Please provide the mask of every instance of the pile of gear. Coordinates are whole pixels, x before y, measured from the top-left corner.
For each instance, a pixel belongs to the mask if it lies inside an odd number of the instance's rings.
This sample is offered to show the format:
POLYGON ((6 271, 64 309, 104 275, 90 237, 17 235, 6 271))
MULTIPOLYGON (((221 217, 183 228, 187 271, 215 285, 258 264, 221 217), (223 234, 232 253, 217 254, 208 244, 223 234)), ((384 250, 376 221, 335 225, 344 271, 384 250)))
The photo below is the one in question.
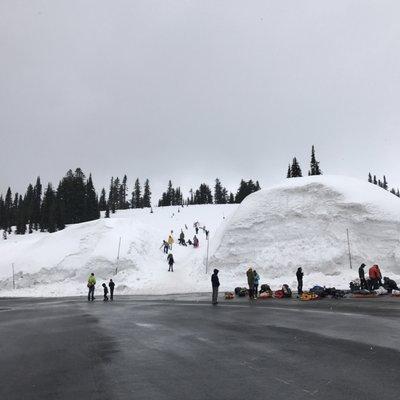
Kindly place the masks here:
POLYGON ((396 282, 392 279, 388 277, 384 277, 382 282, 382 275, 379 266, 375 264, 368 271, 368 277, 365 277, 365 264, 361 264, 359 271, 359 278, 353 280, 349 283, 351 294, 352 292, 353 297, 375 297, 381 295, 391 294, 394 296, 398 296, 397 291, 400 295, 400 290, 396 282))
MULTIPOLYGON (((281 289, 274 291, 273 292, 268 284, 261 284, 259 293, 258 297, 263 299, 268 298, 275 298, 279 299, 286 298, 290 298, 292 295, 292 291, 287 284, 282 285, 281 289)), ((234 298, 234 294, 238 297, 244 297, 249 296, 249 289, 244 287, 236 287, 234 292, 225 292, 225 298, 228 299, 234 298)))

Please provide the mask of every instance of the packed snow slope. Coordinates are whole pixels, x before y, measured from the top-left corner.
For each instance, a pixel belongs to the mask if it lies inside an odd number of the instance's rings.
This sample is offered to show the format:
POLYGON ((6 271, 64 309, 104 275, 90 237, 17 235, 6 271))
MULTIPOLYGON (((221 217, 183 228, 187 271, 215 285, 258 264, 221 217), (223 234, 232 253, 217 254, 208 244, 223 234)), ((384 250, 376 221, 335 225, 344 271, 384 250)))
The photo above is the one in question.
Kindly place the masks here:
POLYGON ((51 234, 37 232, 30 235, 10 235, 7 240, 0 240, 0 296, 54 296, 87 294, 86 281, 92 271, 97 277, 97 297, 101 296, 101 283, 113 278, 116 283, 116 294, 160 294, 210 291, 210 272, 215 266, 220 270, 221 290, 232 290, 237 286, 247 286, 245 270, 250 266, 257 269, 261 277, 261 283, 268 283, 275 289, 286 283, 295 288, 295 273, 298 266, 302 266, 305 273, 304 284, 306 289, 316 284, 347 288, 350 280, 356 277, 359 264, 364 261, 368 266, 378 262, 384 275, 400 280, 400 199, 377 186, 354 179, 338 176, 313 177, 289 179, 280 185, 265 189, 251 195, 240 205, 214 205, 154 208, 154 214, 148 209, 119 211, 110 218, 69 226, 65 230, 51 234), (193 239, 195 221, 210 230, 210 265, 206 275, 206 260, 207 248, 204 231, 199 232, 200 248, 173 245, 173 253, 176 262, 173 273, 168 271, 166 256, 159 247, 172 229, 176 243, 182 228, 187 239, 193 239), (346 229, 349 233, 353 267, 350 271, 346 229), (12 264, 14 264, 16 290, 12 288, 12 264), (117 262, 118 246, 121 237, 120 258, 117 262))
POLYGON ((357 276, 358 267, 363 262, 367 265, 366 272, 371 264, 378 263, 383 274, 399 280, 400 276, 400 199, 376 185, 355 179, 341 176, 315 176, 313 177, 287 179, 281 184, 255 193, 247 197, 233 214, 228 223, 219 229, 213 242, 212 250, 211 265, 229 268, 231 274, 236 275, 243 271, 246 265, 256 268, 263 280, 277 285, 285 280, 291 285, 295 285, 295 272, 300 265, 305 273, 304 283, 306 288, 316 284, 348 288, 349 281, 357 276), (349 233, 352 262, 352 271, 350 266, 347 237, 347 228, 349 233))
POLYGON ((85 294, 88 275, 93 271, 97 278, 97 297, 101 296, 101 284, 113 278, 116 284, 116 294, 149 294, 180 293, 210 290, 210 276, 206 274, 205 268, 206 246, 205 233, 201 229, 198 235, 200 248, 177 246, 178 238, 182 228, 187 239, 193 239, 195 232, 193 225, 196 221, 210 231, 211 242, 214 231, 231 215, 238 205, 205 205, 207 206, 171 207, 154 208, 152 214, 149 209, 139 209, 118 211, 109 218, 69 226, 64 230, 52 234, 36 232, 30 235, 9 235, 7 240, 0 239, 0 296, 56 296, 85 294), (173 273, 169 272, 165 254, 160 247, 164 238, 166 240, 171 230, 176 243, 172 251, 176 262, 173 273), (12 290, 12 264, 14 264, 16 289, 12 290), (118 248, 121 237, 120 257, 117 263, 118 248))

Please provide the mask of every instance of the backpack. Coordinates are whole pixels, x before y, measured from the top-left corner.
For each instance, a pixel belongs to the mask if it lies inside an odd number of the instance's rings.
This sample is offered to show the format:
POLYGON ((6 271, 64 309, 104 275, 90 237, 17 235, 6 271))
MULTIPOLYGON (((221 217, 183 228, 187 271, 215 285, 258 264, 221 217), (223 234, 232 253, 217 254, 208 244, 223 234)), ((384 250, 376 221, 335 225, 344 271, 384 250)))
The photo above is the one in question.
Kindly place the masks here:
POLYGON ((248 294, 248 290, 245 288, 240 288, 240 290, 238 294, 239 297, 244 297, 248 294))
POLYGON ((282 286, 282 290, 284 293, 284 297, 290 297, 292 296, 292 292, 290 288, 287 284, 285 284, 282 286))
POLYGON ((238 295, 240 294, 238 293, 242 290, 241 289, 240 287, 236 287, 234 290, 235 294, 238 295))
POLYGON ((270 292, 271 290, 269 285, 267 284, 262 284, 260 288, 260 293, 266 292, 270 292))
POLYGON ((227 300, 234 299, 235 296, 233 292, 225 292, 225 299, 227 300))
POLYGON ((274 296, 275 298, 280 299, 284 298, 285 295, 283 290, 277 290, 276 292, 275 290, 274 296))

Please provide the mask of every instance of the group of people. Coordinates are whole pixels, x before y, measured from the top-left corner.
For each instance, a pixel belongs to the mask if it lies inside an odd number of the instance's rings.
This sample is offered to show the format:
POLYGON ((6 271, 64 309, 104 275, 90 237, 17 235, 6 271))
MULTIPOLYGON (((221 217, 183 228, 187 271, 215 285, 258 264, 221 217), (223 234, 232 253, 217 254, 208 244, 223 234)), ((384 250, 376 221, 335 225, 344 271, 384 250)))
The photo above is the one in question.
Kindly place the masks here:
POLYGON ((362 289, 366 289, 370 291, 376 291, 380 286, 384 287, 387 291, 391 292, 393 290, 399 290, 399 289, 395 281, 387 277, 383 277, 383 282, 382 279, 382 274, 378 265, 374 264, 373 266, 369 268, 368 273, 368 277, 366 278, 365 268, 366 266, 363 262, 358 270, 361 288, 362 289))
POLYGON ((254 270, 250 267, 246 272, 249 289, 249 297, 250 299, 254 299, 258 297, 258 289, 260 278, 259 274, 254 270))
MULTIPOLYGON (((114 290, 115 284, 112 279, 110 279, 107 287, 106 283, 102 283, 103 291, 103 301, 114 300, 114 290), (109 300, 108 293, 110 293, 110 298, 109 300)), ((94 301, 95 299, 94 294, 95 290, 96 280, 94 273, 90 273, 92 274, 89 276, 87 285, 88 289, 88 301, 94 301)))

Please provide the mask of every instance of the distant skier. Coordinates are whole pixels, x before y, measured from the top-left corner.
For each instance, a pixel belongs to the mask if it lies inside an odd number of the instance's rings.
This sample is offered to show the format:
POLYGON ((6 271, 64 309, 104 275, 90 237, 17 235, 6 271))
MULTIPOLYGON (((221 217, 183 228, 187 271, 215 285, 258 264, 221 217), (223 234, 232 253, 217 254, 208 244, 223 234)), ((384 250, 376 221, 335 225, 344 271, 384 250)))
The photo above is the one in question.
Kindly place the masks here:
POLYGON ((113 297, 115 284, 111 278, 108 285, 109 286, 110 292, 110 300, 113 301, 113 297))
POLYGON ((304 274, 301 267, 299 267, 296 273, 297 280, 298 284, 298 295, 301 296, 303 292, 303 278, 304 274))
POLYGON ((168 272, 174 272, 173 270, 173 266, 175 262, 174 259, 173 254, 171 253, 169 253, 167 259, 167 260, 169 267, 168 272))
POLYGON ((362 263, 358 270, 360 282, 361 284, 361 289, 366 289, 367 287, 367 285, 365 277, 365 273, 364 269, 366 265, 363 263, 362 263))
POLYGON ((220 284, 218 276, 219 269, 214 269, 214 272, 211 277, 212 287, 212 304, 214 305, 218 304, 218 292, 220 284))
POLYGON ((167 241, 163 240, 163 244, 161 245, 160 249, 163 248, 163 252, 166 254, 168 254, 169 249, 169 245, 167 241))
POLYGON ((208 240, 209 236, 209 230, 206 230, 205 232, 206 236, 206 240, 208 240))
POLYGON ((193 245, 196 249, 197 248, 199 247, 199 241, 196 235, 195 235, 193 239, 193 245))
POLYGON ((88 293, 88 301, 92 301, 95 299, 94 296, 96 280, 94 274, 95 273, 91 273, 90 277, 89 275, 87 286, 89 290, 88 293))
POLYGON ((108 295, 108 289, 105 283, 102 284, 102 285, 104 292, 104 296, 103 301, 107 301, 109 300, 108 295))
POLYGON ((251 267, 250 266, 246 273, 247 277, 248 284, 249 290, 249 298, 252 299, 254 298, 254 273, 251 267))
POLYGON ((174 242, 174 240, 172 234, 172 230, 171 233, 169 236, 167 241, 169 246, 169 249, 172 250, 172 246, 174 242))
POLYGON ((189 238, 187 244, 191 246, 192 244, 193 246, 193 243, 189 238))
POLYGON ((255 269, 253 272, 254 274, 254 297, 257 298, 258 296, 258 289, 260 278, 259 274, 258 274, 255 269))

